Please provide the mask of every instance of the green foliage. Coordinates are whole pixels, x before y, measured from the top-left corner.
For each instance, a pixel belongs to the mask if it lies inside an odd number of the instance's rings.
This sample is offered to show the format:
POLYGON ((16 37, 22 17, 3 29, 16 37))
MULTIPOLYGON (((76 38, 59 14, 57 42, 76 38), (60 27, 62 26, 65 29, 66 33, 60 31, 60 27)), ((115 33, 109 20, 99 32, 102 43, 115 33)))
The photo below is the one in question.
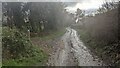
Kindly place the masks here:
POLYGON ((44 2, 46 3, 31 3, 30 8, 31 12, 29 17, 30 21, 31 29, 30 27, 32 33, 33 32, 42 32, 43 30, 42 31, 41 26, 44 26, 44 31, 47 31, 57 29, 59 27, 60 28, 64 25, 62 25, 64 21, 66 16, 65 17, 64 6, 63 7, 62 3, 50 3, 44 2))
POLYGON ((44 53, 43 50, 32 45, 32 44, 25 33, 21 32, 16 29, 11 29, 7 27, 3 27, 2 42, 3 46, 2 44, 3 50, 3 65, 8 66, 17 66, 28 65, 35 64, 39 62, 41 63, 41 62, 45 60, 46 57, 47 59, 47 54, 44 53))
POLYGON ((52 31, 53 30, 57 30, 64 26, 65 23, 69 23, 72 22, 73 24, 72 19, 73 18, 70 18, 69 14, 66 12, 64 8, 65 8, 64 4, 59 2, 60 3, 52 3, 54 2, 49 3, 45 2, 42 3, 38 2, 40 3, 35 2, 31 3, 20 3, 22 2, 17 3, 11 2, 6 2, 8 3, 4 2, 2 8, 3 6, 3 17, 4 15, 3 20, 5 16, 9 17, 10 18, 6 20, 8 21, 3 24, 6 25, 10 27, 11 28, 15 27, 14 26, 20 30, 25 31, 27 31, 29 28, 30 32, 38 33, 42 32, 46 32, 50 30, 52 31), (12 10, 9 10, 10 9, 12 10))
POLYGON ((3 6, 2 5, 3 9, 3 15, 9 17, 7 20, 7 27, 8 25, 11 29, 14 25, 15 26, 20 29, 21 29, 24 23, 24 16, 22 10, 21 12, 22 3, 16 2, 17 3, 12 2, 8 3, 9 2, 6 2, 2 4, 3 6))
MULTIPOLYGON (((63 3, 46 3, 48 2, 42 3, 36 3, 38 2, 32 3, 26 3, 18 2, 20 3, 8 2, 4 2, 2 7, 3 9, 3 16, 8 18, 5 22, 3 26, 2 42, 3 46, 3 58, 4 62, 6 60, 11 61, 8 64, 13 62, 13 64, 12 65, 16 64, 19 65, 16 62, 17 59, 24 58, 24 57, 28 59, 29 57, 35 57, 33 56, 39 57, 39 59, 43 56, 41 55, 46 56, 42 54, 39 56, 37 56, 38 49, 37 51, 36 48, 34 48, 31 42, 28 38, 26 34, 24 34, 28 32, 28 28, 30 31, 30 36, 32 36, 32 33, 36 35, 33 36, 39 35, 46 36, 45 39, 48 39, 56 36, 53 35, 59 35, 57 34, 53 34, 55 30, 56 31, 59 30, 64 27, 63 23, 69 22, 73 22, 71 20, 72 18, 68 15, 64 9, 65 8, 63 3), (47 36, 47 32, 50 31, 51 31, 51 35, 49 36, 47 36), (14 62, 15 61, 15 64, 14 62)), ((30 61, 30 58, 29 61, 30 62, 32 62, 34 61, 30 61)), ((39 52, 43 53, 40 51, 39 51, 39 52)), ((36 61, 38 59, 37 57, 36 61)), ((60 32, 59 34, 61 34, 60 32)), ((26 60, 25 58, 24 60, 26 60)))
POLYGON ((43 65, 46 58, 48 58, 47 54, 44 53, 42 49, 38 49, 37 47, 32 47, 34 48, 33 53, 34 51, 34 56, 30 57, 22 57, 18 59, 10 59, 6 61, 3 61, 3 66, 31 66, 29 65, 34 66, 32 65, 36 66, 37 64, 41 66, 42 65, 43 65))
POLYGON ((12 58, 19 58, 21 56, 30 56, 30 53, 31 55, 33 51, 31 47, 32 47, 32 45, 26 34, 19 31, 15 29, 11 29, 6 27, 3 27, 2 42, 3 54, 3 58, 9 58, 7 59, 12 58))

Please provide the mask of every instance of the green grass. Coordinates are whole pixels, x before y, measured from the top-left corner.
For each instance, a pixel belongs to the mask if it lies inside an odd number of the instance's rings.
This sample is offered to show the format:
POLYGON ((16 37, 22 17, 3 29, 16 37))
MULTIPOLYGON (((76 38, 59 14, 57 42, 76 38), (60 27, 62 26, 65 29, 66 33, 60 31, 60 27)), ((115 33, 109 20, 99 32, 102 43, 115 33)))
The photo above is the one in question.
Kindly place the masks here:
MULTIPOLYGON (((2 64, 4 65, 2 66, 41 66, 45 65, 45 63, 48 58, 48 54, 47 53, 46 54, 44 50, 37 46, 33 45, 32 46, 32 50, 33 48, 32 52, 34 56, 24 57, 23 56, 18 59, 17 58, 15 59, 7 59, 3 60, 2 64)), ((39 38, 39 39, 44 41, 47 40, 54 39, 61 36, 65 33, 65 29, 63 30, 56 31, 49 33, 50 34, 45 36, 39 37, 31 37, 34 38, 39 38)))
POLYGON ((61 30, 55 31, 49 33, 48 35, 37 37, 32 37, 34 38, 38 38, 45 41, 46 40, 54 39, 61 36, 65 33, 65 29, 61 30))
POLYGON ((2 34, 3 36, 2 40, 3 39, 2 43, 4 42, 8 44, 3 44, 4 49, 3 52, 4 55, 2 61, 3 59, 2 65, 5 66, 32 66, 37 65, 37 64, 41 66, 42 65, 43 65, 45 60, 46 60, 48 56, 41 48, 36 46, 32 44, 30 40, 28 40, 28 38, 25 33, 21 32, 16 29, 11 29, 11 31, 8 27, 4 27, 3 31, 4 33, 2 34), (5 47, 6 45, 10 45, 6 47, 5 47), (17 42, 14 41, 17 40, 17 42), (9 52, 9 53, 6 52, 10 51, 9 52), (21 48, 18 47, 23 47, 21 48), (17 33, 17 37, 16 35, 17 33), (10 40, 7 40, 8 39, 10 40), (14 43, 11 43, 12 42, 14 43), (19 43, 21 44, 18 44, 19 43), (14 51, 11 51, 12 50, 14 51))
POLYGON ((11 59, 4 61, 3 62, 3 66, 36 66, 36 64, 39 64, 40 66, 44 65, 44 61, 48 58, 48 55, 44 53, 45 52, 41 49, 37 47, 34 47, 35 50, 36 48, 36 52, 33 52, 36 54, 32 57, 27 57, 29 58, 25 57, 22 57, 18 59, 11 59))

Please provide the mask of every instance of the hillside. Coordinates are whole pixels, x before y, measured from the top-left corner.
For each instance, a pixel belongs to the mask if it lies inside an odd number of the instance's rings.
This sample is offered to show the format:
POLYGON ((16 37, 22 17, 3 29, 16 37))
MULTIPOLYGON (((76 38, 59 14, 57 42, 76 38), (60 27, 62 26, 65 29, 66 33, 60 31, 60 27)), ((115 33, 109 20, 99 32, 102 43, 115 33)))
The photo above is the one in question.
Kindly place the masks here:
POLYGON ((88 17, 84 19, 83 18, 84 28, 82 25, 81 29, 79 25, 78 28, 79 29, 77 29, 80 35, 80 39, 81 37, 83 41, 88 47, 90 47, 93 52, 94 50, 96 54, 100 56, 104 61, 105 59, 107 63, 108 62, 112 64, 116 64, 114 65, 118 64, 119 66, 120 62, 120 44, 119 46, 120 40, 118 36, 120 35, 119 33, 119 29, 118 25, 119 25, 118 13, 118 9, 113 9, 115 10, 112 10, 102 14, 99 14, 93 17, 88 17), (106 60, 107 59, 109 60, 106 60))

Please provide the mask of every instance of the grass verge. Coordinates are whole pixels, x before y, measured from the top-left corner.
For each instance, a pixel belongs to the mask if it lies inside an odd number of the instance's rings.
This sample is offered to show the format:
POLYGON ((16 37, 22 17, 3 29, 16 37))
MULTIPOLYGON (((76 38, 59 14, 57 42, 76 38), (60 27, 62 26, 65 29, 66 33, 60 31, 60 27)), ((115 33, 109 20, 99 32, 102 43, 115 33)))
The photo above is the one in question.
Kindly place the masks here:
POLYGON ((57 37, 61 37, 65 32, 65 29, 61 29, 61 30, 51 32, 50 31, 48 35, 41 36, 33 37, 33 39, 38 38, 44 41, 57 38, 57 37))
POLYGON ((34 49, 34 55, 30 57, 22 57, 18 59, 11 59, 4 61, 3 62, 3 66, 36 66, 36 65, 38 62, 41 67, 44 63, 44 62, 47 58, 48 57, 47 54, 45 54, 43 50, 37 47, 33 47, 34 49))
MULTIPOLYGON (((29 56, 23 56, 24 55, 18 57, 20 58, 17 58, 17 57, 13 59, 14 58, 4 59, 3 60, 2 65, 3 67, 8 66, 44 66, 46 61, 48 58, 48 53, 46 53, 44 49, 41 48, 43 47, 36 46, 36 45, 32 43, 32 47, 30 47, 31 53, 33 53, 29 56)), ((52 39, 54 39, 58 37, 61 37, 65 32, 65 30, 60 30, 58 31, 50 32, 48 35, 40 37, 32 37, 35 38, 40 38, 36 40, 38 40, 41 39, 39 40, 46 41, 52 39)), ((14 35, 15 34, 17 34, 15 33, 19 31, 15 30, 17 29, 13 30, 9 32, 9 30, 8 30, 5 32, 4 33, 6 38, 9 34, 11 37, 11 33, 13 38, 14 35)), ((18 39, 17 38, 18 41, 23 39, 20 39, 22 38, 18 39)), ((7 26, 4 30, 8 29, 7 26)), ((16 41, 16 38, 12 40, 14 41, 12 42, 14 42, 15 39, 16 41)), ((27 46, 28 48, 28 45, 24 46, 26 47, 27 46)), ((27 55, 27 53, 23 53, 26 54, 27 55)), ((11 39, 12 39, 12 38, 8 38, 11 39)), ((7 42, 9 42, 8 40, 7 42)), ((21 43, 23 43, 22 41, 21 43)), ((10 45, 12 45, 11 43, 10 45)), ((23 50, 22 52, 24 52, 23 50)), ((7 55, 6 53, 5 55, 7 55)), ((11 47, 12 49, 12 46, 11 47)), ((4 51, 5 53, 5 50, 4 51)))
MULTIPOLYGON (((77 30, 79 36, 80 34, 80 38, 89 49, 90 47, 90 50, 96 54, 101 60, 105 61, 106 64, 110 64, 111 66, 111 64, 116 66, 119 67, 120 67, 120 60, 118 59, 116 59, 116 54, 117 54, 112 48, 113 45, 112 44, 108 44, 108 43, 101 40, 102 41, 99 41, 92 37, 90 35, 86 30, 78 28, 73 28, 76 30, 77 30)), ((118 57, 119 59, 119 56, 118 57)))

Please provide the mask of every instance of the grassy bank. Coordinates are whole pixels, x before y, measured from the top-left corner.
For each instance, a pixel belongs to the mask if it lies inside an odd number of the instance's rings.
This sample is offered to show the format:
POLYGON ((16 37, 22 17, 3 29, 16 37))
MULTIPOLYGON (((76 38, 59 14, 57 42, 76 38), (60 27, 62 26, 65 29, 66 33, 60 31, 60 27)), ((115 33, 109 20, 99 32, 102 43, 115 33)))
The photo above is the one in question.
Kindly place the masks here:
POLYGON ((45 54, 43 50, 39 48, 35 47, 34 48, 35 51, 33 51, 34 53, 34 55, 30 57, 22 57, 18 59, 11 59, 3 61, 3 66, 36 66, 36 65, 38 62, 41 67, 44 63, 44 62, 47 58, 48 57, 47 54, 45 54))
POLYGON ((94 52, 101 58, 107 62, 111 63, 112 64, 118 66, 116 65, 120 66, 120 48, 119 29, 118 24, 119 26, 118 22, 119 24, 118 19, 118 9, 113 9, 113 10, 97 15, 96 15, 92 17, 88 17, 84 18, 82 22, 84 23, 83 27, 82 25, 80 25, 81 22, 78 22, 80 23, 74 25, 74 26, 77 30, 80 35, 80 37, 86 45, 86 46, 90 47, 93 52, 94 52))
MULTIPOLYGON (((44 41, 46 44, 46 41, 57 38, 57 37, 61 37, 65 32, 65 29, 57 31, 52 31, 47 35, 41 36, 31 37, 31 40, 28 40, 28 39, 27 35, 21 32, 20 32, 16 29, 12 29, 10 30, 9 28, 5 27, 3 29, 3 35, 2 33, 3 39, 2 37, 3 42, 2 40, 3 46, 3 63, 2 61, 3 66, 41 66, 45 65, 46 61, 47 60, 49 56, 48 56, 49 54, 45 52, 47 51, 40 46, 38 45, 42 45, 41 41, 40 40, 44 41), (40 42, 39 44, 35 44, 32 42, 36 41, 36 40, 40 42), (33 38, 34 41, 32 41, 33 38), (8 46, 9 45, 11 46, 8 46)), ((49 50, 50 49, 49 45, 47 48, 45 45, 43 46, 49 50)))
POLYGON ((106 42, 101 40, 102 41, 99 41, 93 37, 91 36, 90 35, 86 30, 78 28, 74 28, 77 30, 78 34, 79 36, 80 34, 80 38, 88 48, 98 56, 101 60, 105 61, 105 63, 110 64, 112 64, 119 67, 120 65, 120 63, 119 56, 116 56, 117 52, 116 51, 113 47, 113 44, 110 44, 106 42))
POLYGON ((33 44, 32 43, 28 38, 28 37, 25 33, 18 30, 14 28, 15 29, 11 29, 8 27, 3 27, 2 32, 3 30, 2 37, 2 65, 5 66, 29 66, 33 65, 32 66, 36 65, 36 63, 40 63, 40 65, 43 65, 43 63, 47 58, 47 54, 40 48, 39 48, 33 44))

